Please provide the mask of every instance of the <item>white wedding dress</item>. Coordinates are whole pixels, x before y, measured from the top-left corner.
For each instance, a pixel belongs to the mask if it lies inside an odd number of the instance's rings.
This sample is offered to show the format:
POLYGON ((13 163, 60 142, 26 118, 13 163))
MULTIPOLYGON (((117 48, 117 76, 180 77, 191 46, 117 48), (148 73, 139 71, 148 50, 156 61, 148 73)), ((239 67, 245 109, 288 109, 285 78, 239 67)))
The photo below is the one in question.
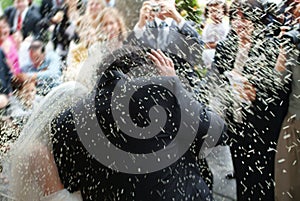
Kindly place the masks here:
POLYGON ((41 200, 48 201, 78 201, 82 200, 80 193, 76 193, 70 194, 66 189, 55 192, 45 197, 43 187, 46 180, 44 175, 47 175, 51 177, 58 176, 57 172, 52 172, 47 168, 46 168, 49 161, 49 155, 39 154, 41 150, 46 150, 52 153, 51 126, 51 121, 63 110, 71 106, 77 101, 88 93, 87 88, 77 82, 67 82, 53 89, 43 100, 32 114, 23 129, 17 141, 13 145, 2 163, 4 168, 3 175, 9 181, 7 189, 8 196, 13 198, 14 200, 35 201, 41 200))

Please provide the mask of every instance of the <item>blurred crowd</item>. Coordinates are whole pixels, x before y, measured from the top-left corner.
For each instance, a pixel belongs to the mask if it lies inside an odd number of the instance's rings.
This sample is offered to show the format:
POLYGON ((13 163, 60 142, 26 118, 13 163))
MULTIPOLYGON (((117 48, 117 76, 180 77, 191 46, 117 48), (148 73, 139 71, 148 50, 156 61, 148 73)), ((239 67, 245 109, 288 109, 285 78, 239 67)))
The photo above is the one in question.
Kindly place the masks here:
MULTIPOLYGON (((145 1, 140 11, 140 18, 133 30, 136 38, 141 38, 147 28, 153 26, 163 29, 167 26, 171 27, 175 24, 180 33, 189 33, 203 49, 200 63, 194 69, 201 84, 206 86, 198 86, 201 90, 196 89, 197 93, 202 93, 203 101, 221 114, 228 124, 228 150, 231 155, 235 172, 232 176, 237 180, 237 200, 300 200, 299 190, 300 186, 300 137, 299 132, 300 118, 299 27, 300 5, 299 0, 287 0, 277 4, 253 0, 245 1, 234 0, 229 5, 224 0, 209 0, 205 7, 202 26, 184 20, 174 12, 169 10, 167 16, 173 21, 155 19, 160 17, 149 15, 148 10, 159 13, 153 5, 145 1), (196 31, 195 27, 203 27, 196 31)), ((4 10, 0 20, 0 99, 1 135, 8 139, 15 139, 33 110, 43 98, 55 87, 64 82, 77 80, 80 75, 81 67, 95 48, 100 48, 102 43, 109 41, 115 42, 111 50, 122 47, 129 31, 124 22, 123 11, 115 8, 117 2, 110 0, 42 0, 39 6, 28 0, 14 0, 14 4, 4 10)), ((205 180, 209 185, 212 179, 209 171, 203 175, 209 179, 205 180)), ((161 0, 150 0, 149 2, 160 4, 161 0)))

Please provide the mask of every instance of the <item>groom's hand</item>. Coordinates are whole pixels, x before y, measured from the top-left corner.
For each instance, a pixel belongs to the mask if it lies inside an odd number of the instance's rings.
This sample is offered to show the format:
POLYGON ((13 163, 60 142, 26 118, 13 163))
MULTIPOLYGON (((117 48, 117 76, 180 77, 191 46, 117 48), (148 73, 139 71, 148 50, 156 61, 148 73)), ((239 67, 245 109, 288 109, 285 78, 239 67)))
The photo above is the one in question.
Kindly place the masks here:
POLYGON ((148 53, 150 59, 155 65, 160 75, 165 76, 176 76, 175 67, 174 69, 174 64, 171 58, 167 57, 161 50, 151 50, 151 53, 148 53))

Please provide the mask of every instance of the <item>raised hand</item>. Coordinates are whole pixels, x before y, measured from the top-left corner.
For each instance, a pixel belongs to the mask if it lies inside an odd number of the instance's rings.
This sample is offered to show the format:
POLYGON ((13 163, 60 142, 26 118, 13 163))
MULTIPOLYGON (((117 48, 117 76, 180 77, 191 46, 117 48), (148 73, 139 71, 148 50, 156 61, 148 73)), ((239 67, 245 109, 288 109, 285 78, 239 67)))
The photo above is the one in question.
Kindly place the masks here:
POLYGON ((145 1, 143 4, 142 8, 140 10, 140 14, 138 24, 139 28, 143 28, 146 24, 147 21, 151 21, 154 20, 154 16, 155 18, 153 11, 152 13, 151 1, 145 1))
POLYGON ((176 76, 176 73, 174 68, 174 64, 171 58, 167 57, 161 50, 151 50, 151 53, 148 53, 150 59, 155 65, 160 75, 165 76, 176 76))

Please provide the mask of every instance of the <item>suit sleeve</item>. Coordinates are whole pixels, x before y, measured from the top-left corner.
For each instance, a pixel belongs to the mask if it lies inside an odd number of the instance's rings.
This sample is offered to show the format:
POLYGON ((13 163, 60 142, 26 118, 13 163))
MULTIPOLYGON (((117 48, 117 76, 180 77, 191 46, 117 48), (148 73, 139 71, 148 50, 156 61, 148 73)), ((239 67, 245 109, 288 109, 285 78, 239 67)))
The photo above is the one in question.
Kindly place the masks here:
POLYGON ((6 59, 3 51, 0 48, 0 94, 7 94, 7 95, 12 92, 12 88, 11 84, 12 74, 11 75, 10 70, 6 62, 6 59))
POLYGON ((179 27, 179 32, 185 36, 188 36, 193 38, 198 44, 203 45, 204 45, 204 43, 201 38, 200 34, 194 29, 191 22, 184 22, 183 26, 181 27, 179 27))

